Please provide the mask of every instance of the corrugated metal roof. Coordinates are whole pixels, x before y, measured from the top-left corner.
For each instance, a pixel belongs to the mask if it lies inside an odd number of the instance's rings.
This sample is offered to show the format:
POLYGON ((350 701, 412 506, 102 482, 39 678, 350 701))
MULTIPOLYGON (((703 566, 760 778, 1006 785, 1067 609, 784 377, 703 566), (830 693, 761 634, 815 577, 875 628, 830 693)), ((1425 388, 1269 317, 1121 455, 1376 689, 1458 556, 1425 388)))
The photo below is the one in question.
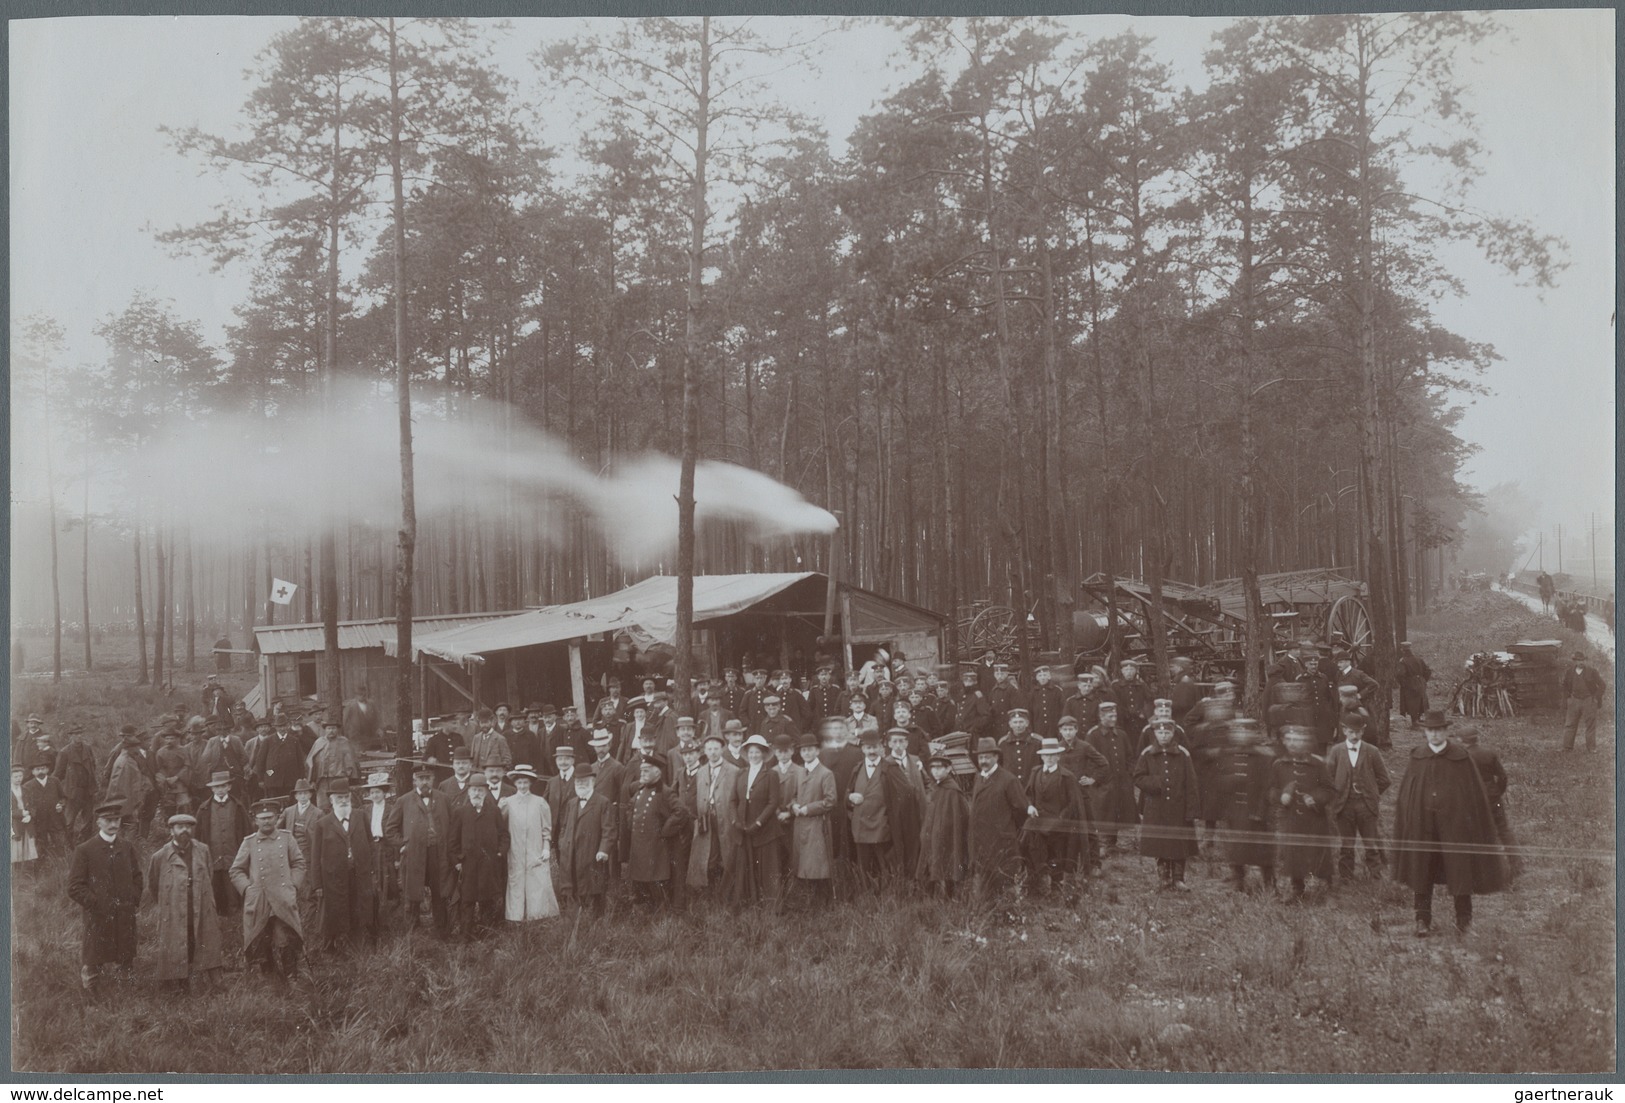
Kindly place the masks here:
MULTIPOLYGON (((254 632, 261 654, 317 653, 324 650, 323 627, 320 623, 256 626, 254 632)), ((339 626, 339 650, 353 650, 384 647, 386 639, 392 646, 396 638, 396 621, 393 617, 359 621, 340 621, 339 626)), ((438 633, 515 615, 516 610, 473 614, 440 614, 414 618, 414 637, 419 631, 438 633)))

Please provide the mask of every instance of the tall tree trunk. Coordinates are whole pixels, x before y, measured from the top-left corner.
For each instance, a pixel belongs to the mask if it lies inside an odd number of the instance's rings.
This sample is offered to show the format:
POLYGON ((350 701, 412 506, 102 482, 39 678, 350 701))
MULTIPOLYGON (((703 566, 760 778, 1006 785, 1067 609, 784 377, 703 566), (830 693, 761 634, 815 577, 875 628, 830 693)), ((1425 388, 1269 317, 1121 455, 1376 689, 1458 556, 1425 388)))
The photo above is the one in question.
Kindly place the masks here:
POLYGON ((161 690, 165 687, 165 646, 168 633, 168 596, 166 586, 168 573, 163 529, 160 525, 155 531, 154 563, 155 573, 155 620, 153 676, 155 685, 161 690))
POLYGON ((394 329, 401 485, 401 523, 397 533, 395 579, 397 657, 395 687, 397 727, 397 755, 408 758, 412 752, 413 683, 412 638, 414 606, 414 558, 417 534, 410 398, 410 368, 407 343, 405 229, 401 132, 402 124, 397 33, 394 17, 389 18, 391 113, 391 147, 394 329))
POLYGON ((135 526, 132 538, 134 565, 134 588, 135 618, 138 641, 139 670, 137 684, 146 685, 149 681, 149 674, 147 650, 145 612, 143 599, 142 530, 139 521, 135 526))
POLYGON ((190 528, 185 529, 184 558, 184 597, 185 642, 186 652, 184 670, 190 674, 195 671, 196 627, 196 609, 194 585, 194 555, 190 528))
POLYGON ((82 510, 82 569, 81 573, 82 591, 83 654, 86 672, 93 672, 92 649, 92 628, 90 611, 89 562, 91 519, 89 506, 90 498, 90 425, 88 414, 85 423, 85 459, 82 510))
POLYGON ((710 16, 701 16, 699 83, 696 96, 693 188, 690 211, 690 233, 682 383, 682 447, 678 503, 677 600, 676 617, 675 702, 681 709, 691 707, 689 699, 693 666, 692 637, 696 531, 694 489, 698 447, 698 408, 701 311, 703 307, 703 260, 706 223, 706 180, 710 102, 711 42, 710 16))
POLYGON ((1259 580, 1257 536, 1259 526, 1256 480, 1257 446, 1252 424, 1255 366, 1255 279, 1253 245, 1253 222, 1250 201, 1252 183, 1250 177, 1244 182, 1242 223, 1240 353, 1242 371, 1239 414, 1242 458, 1240 478, 1240 537, 1242 548, 1241 574, 1246 612, 1243 647, 1243 712, 1256 718, 1263 718, 1263 670, 1268 638, 1259 580))
MULTIPOLYGON (((341 197, 341 85, 335 80, 333 91, 332 159, 329 175, 330 180, 324 357, 321 396, 325 440, 331 436, 335 426, 334 395, 337 373, 337 341, 339 278, 339 232, 341 197)), ((332 489, 323 494, 321 526, 319 539, 320 595, 324 650, 318 682, 320 703, 330 716, 337 710, 342 699, 342 688, 338 625, 338 579, 332 489)))
POLYGON ((49 375, 47 375, 44 436, 45 440, 45 466, 50 534, 53 623, 53 683, 60 683, 62 671, 62 625, 60 585, 58 525, 53 464, 53 452, 50 439, 51 429, 49 387, 49 375))

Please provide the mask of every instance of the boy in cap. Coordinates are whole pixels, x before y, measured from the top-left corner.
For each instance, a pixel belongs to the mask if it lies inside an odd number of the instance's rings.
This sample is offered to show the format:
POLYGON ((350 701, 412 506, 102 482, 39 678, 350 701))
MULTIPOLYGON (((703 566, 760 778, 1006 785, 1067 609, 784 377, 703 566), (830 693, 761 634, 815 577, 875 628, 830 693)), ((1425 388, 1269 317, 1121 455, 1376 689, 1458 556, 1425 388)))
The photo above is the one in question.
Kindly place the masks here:
POLYGON ((952 762, 945 754, 931 753, 926 760, 933 784, 927 792, 920 834, 919 858, 914 873, 928 894, 952 898, 956 885, 969 876, 971 866, 969 836, 969 805, 967 796, 952 775, 952 762))
POLYGON ((136 955, 136 912, 142 896, 143 876, 135 848, 123 832, 125 809, 120 801, 109 801, 95 808, 97 833, 75 849, 69 872, 67 891, 69 898, 85 912, 81 946, 81 983, 85 990, 94 994, 101 978, 108 969, 127 979, 136 955))
POLYGON ((223 967, 220 928, 211 887, 211 854, 206 846, 193 840, 196 818, 183 812, 168 817, 169 840, 150 857, 145 880, 150 901, 154 906, 156 956, 155 977, 162 984, 186 990, 195 976, 211 988, 219 979, 223 967))
POLYGON ((33 759, 30 768, 31 777, 22 786, 23 802, 31 817, 31 824, 40 857, 52 857, 67 850, 67 836, 65 814, 67 806, 60 783, 51 776, 51 765, 47 758, 41 756, 33 759))

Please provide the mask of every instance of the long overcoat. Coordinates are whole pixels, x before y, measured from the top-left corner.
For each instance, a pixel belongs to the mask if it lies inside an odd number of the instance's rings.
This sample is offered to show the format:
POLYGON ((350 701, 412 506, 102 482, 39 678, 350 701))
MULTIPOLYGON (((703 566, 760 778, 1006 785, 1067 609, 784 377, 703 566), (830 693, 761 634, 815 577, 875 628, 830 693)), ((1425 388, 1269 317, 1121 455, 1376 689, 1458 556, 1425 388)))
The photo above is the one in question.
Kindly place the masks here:
MULTIPOLYGON (((740 775, 739 768, 724 761, 713 767, 708 761, 700 767, 696 776, 696 812, 687 878, 689 887, 704 888, 708 885, 708 872, 713 851, 720 851, 720 865, 724 879, 731 875, 737 856, 739 844, 738 834, 733 830, 735 782, 740 775)), ((623 831, 623 850, 631 846, 623 831)), ((622 814, 624 819, 627 810, 623 807, 622 814)))
POLYGON ((795 791, 791 796, 791 803, 804 806, 805 812, 791 820, 791 875, 808 880, 829 879, 833 873, 833 855, 831 831, 831 814, 836 802, 837 785, 833 772, 816 761, 812 768, 804 771, 795 791))
POLYGON ((193 840, 188 859, 181 856, 173 842, 166 843, 150 857, 146 878, 149 897, 155 904, 155 978, 161 981, 186 980, 191 972, 222 967, 221 932, 212 889, 211 855, 206 845, 193 840), (192 947, 192 961, 188 962, 189 934, 192 947))
POLYGON ((1271 767, 1275 756, 1267 746, 1227 746, 1219 751, 1209 774, 1209 788, 1203 792, 1204 811, 1212 809, 1228 834, 1224 845, 1226 861, 1234 865, 1273 867, 1275 860, 1275 840, 1270 831, 1271 811, 1269 801, 1271 767))
POLYGON ((980 873, 1013 876, 1020 867, 1020 832, 1027 818, 1028 802, 1021 781, 1001 765, 988 776, 976 775, 969 805, 969 837, 974 865, 980 873))
POLYGON ((426 805, 423 797, 414 791, 397 798, 386 814, 385 829, 387 843, 399 857, 399 877, 403 899, 411 906, 423 900, 427 885, 431 882, 445 891, 450 865, 446 859, 450 830, 448 804, 443 794, 431 791, 426 805))
POLYGON ((327 942, 345 938, 354 933, 370 933, 377 889, 374 865, 376 860, 370 830, 370 805, 363 805, 351 811, 347 833, 337 816, 330 812, 317 819, 311 829, 307 852, 309 863, 308 882, 313 892, 319 890, 322 894, 319 911, 321 934, 327 942))
POLYGON ((287 925, 303 940, 304 936, 297 896, 306 874, 306 861, 291 831, 277 828, 268 836, 256 832, 243 840, 229 871, 232 883, 243 896, 243 944, 246 948, 264 931, 273 916, 287 925))
POLYGON ((618 854, 618 823, 617 806, 596 790, 585 804, 574 795, 564 806, 556 835, 554 873, 557 892, 582 896, 603 894, 607 891, 610 864, 618 854), (598 862, 598 853, 606 854, 610 860, 598 862))
POLYGON ((1394 878, 1411 886, 1414 891, 1431 891, 1433 883, 1444 883, 1451 895, 1494 893, 1506 885, 1507 869, 1484 785, 1465 747, 1453 740, 1437 755, 1424 743, 1412 750, 1396 803, 1393 870, 1394 878))
POLYGON ((1171 743, 1167 748, 1149 746, 1136 761, 1133 772, 1134 784, 1143 795, 1144 803, 1140 850, 1141 856, 1178 861, 1186 860, 1198 853, 1194 822, 1201 810, 1196 774, 1189 752, 1171 743))
POLYGON ((507 882, 505 902, 505 919, 515 922, 554 917, 560 913, 553 877, 555 844, 553 811, 546 797, 533 793, 516 793, 502 799, 499 809, 506 819, 507 845, 507 882), (544 846, 549 856, 543 857, 544 846))
POLYGON ((914 872, 917 879, 924 882, 960 882, 969 875, 971 863, 969 817, 969 802, 958 781, 950 777, 941 784, 932 786, 926 796, 920 836, 919 858, 914 872))
POLYGON ((636 882, 661 882, 669 880, 672 875, 669 840, 678 832, 686 828, 686 818, 671 792, 662 784, 651 785, 638 785, 630 792, 626 809, 622 810, 624 832, 621 837, 627 879, 636 882))
POLYGON ((136 910, 140 902, 143 884, 142 871, 133 845, 122 836, 110 844, 98 834, 75 848, 68 878, 68 896, 85 912, 80 964, 93 967, 108 964, 131 964, 136 953, 136 910))
POLYGON ((1136 749, 1133 736, 1122 726, 1107 729, 1097 725, 1090 730, 1085 742, 1099 752, 1109 765, 1109 774, 1103 779, 1097 777, 1092 796, 1092 805, 1099 831, 1114 837, 1120 827, 1131 826, 1139 821, 1133 774, 1136 758, 1136 749))
POLYGON ((1276 760, 1272 765, 1269 797, 1278 836, 1277 871, 1288 878, 1301 878, 1312 875, 1324 879, 1329 877, 1334 832, 1330 808, 1338 793, 1323 759, 1309 755, 1302 759, 1287 757, 1276 760))
POLYGON ((471 800, 466 801, 450 814, 448 860, 454 869, 460 865, 457 875, 458 894, 463 903, 493 903, 503 897, 506 868, 507 832, 501 812, 493 801, 486 799, 477 810, 471 800))

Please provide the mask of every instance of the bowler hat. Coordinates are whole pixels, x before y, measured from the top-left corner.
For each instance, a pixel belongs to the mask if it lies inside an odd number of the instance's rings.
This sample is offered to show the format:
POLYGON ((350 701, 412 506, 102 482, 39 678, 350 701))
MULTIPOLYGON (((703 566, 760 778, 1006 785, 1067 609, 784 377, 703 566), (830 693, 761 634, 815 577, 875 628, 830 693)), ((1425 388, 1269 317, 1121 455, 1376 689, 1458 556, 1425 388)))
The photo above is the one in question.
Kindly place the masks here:
MULTIPOLYGON (((714 742, 725 745, 726 741, 722 734, 714 730, 709 730, 702 738, 700 742, 702 746, 707 743, 714 742)), ((738 729, 729 729, 733 731, 738 729)))
POLYGON ((340 778, 328 784, 328 796, 331 797, 337 795, 349 796, 351 791, 349 782, 347 778, 340 778))
POLYGON ((978 742, 976 748, 976 753, 978 757, 984 754, 996 754, 1002 763, 1003 757, 1003 750, 995 739, 983 736, 978 742))
POLYGON ((1340 727, 1363 731, 1367 730, 1368 722, 1363 710, 1351 710, 1345 712, 1338 720, 1340 727))
POLYGON ((573 778, 577 780, 584 779, 594 779, 596 772, 596 767, 590 763, 586 763, 576 768, 573 774, 573 778))
POLYGON ((883 738, 881 732, 876 728, 866 728, 861 731, 859 739, 860 745, 879 745, 883 743, 883 738))
POLYGON ((818 748, 819 741, 816 735, 810 731, 802 733, 796 741, 796 745, 798 749, 808 747, 818 748))
POLYGON ((1586 657, 1583 651, 1577 651, 1573 653, 1572 659, 1577 662, 1584 661, 1586 657))
POLYGON ((795 740, 788 733, 781 733, 774 738, 773 747, 776 750, 793 750, 795 745, 795 740))
POLYGON ((1450 725, 1449 718, 1440 710, 1435 708, 1424 711, 1420 718, 1420 723, 1423 728, 1443 729, 1450 725))
POLYGON ((723 729, 725 733, 742 732, 745 730, 743 722, 737 719, 731 719, 725 722, 723 729))

